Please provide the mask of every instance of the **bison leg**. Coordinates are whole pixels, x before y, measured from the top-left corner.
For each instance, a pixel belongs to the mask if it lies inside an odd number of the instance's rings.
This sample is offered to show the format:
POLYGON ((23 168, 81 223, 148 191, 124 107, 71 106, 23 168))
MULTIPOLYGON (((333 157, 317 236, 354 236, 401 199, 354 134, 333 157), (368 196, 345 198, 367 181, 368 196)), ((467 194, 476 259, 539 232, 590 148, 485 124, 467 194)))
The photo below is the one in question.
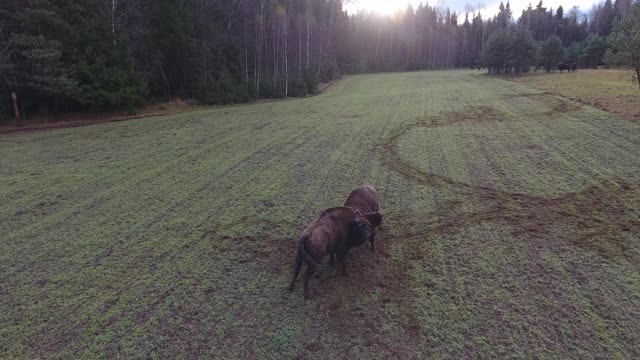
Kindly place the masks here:
POLYGON ((335 265, 335 261, 334 254, 335 256, 335 251, 331 253, 330 256, 329 264, 331 265, 335 265))
POLYGON ((294 290, 295 284, 296 278, 297 280, 298 275, 303 263, 303 256, 299 251, 296 257, 294 270, 292 279, 289 288, 290 291, 294 290))
POLYGON ((342 266, 342 271, 343 275, 349 277, 350 275, 346 267, 346 260, 347 250, 348 249, 344 248, 342 249, 338 249, 336 253, 338 261, 342 266))
POLYGON ((310 299, 309 282, 310 278, 314 275, 315 271, 315 267, 313 264, 307 263, 307 268, 305 272, 303 280, 304 282, 304 297, 308 299, 309 297, 310 299))
POLYGON ((372 229, 370 238, 369 239, 369 240, 371 244, 372 251, 375 253, 376 251, 375 243, 376 231, 375 229, 372 229))

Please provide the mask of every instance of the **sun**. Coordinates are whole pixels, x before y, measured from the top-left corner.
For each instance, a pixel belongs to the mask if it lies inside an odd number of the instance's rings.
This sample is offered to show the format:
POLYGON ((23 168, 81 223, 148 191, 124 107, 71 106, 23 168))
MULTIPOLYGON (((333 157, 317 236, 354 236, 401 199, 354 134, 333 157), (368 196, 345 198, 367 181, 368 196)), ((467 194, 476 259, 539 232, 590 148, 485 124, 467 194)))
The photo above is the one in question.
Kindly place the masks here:
POLYGON ((347 4, 346 8, 350 13, 354 13, 360 10, 372 11, 382 15, 391 15, 397 12, 405 9, 408 5, 408 1, 386 0, 353 0, 347 4))

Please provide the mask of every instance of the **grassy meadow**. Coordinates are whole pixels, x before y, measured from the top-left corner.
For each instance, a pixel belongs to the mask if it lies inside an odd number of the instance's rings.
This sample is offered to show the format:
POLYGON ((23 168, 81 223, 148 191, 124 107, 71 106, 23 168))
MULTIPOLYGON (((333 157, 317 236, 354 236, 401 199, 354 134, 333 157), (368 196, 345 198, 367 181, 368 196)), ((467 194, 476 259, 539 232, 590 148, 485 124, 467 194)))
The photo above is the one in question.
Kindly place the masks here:
POLYGON ((346 77, 319 96, 302 99, 195 111, 176 115, 41 132, 0 135, 0 358, 297 358, 640 358, 640 124, 541 90, 468 70, 385 74, 346 77), (304 301, 301 280, 294 292, 287 291, 299 234, 323 209, 342 204, 350 190, 366 182, 378 187, 385 220, 376 255, 366 246, 352 250, 347 261, 353 277, 345 278, 329 264, 311 285, 313 299, 304 301))

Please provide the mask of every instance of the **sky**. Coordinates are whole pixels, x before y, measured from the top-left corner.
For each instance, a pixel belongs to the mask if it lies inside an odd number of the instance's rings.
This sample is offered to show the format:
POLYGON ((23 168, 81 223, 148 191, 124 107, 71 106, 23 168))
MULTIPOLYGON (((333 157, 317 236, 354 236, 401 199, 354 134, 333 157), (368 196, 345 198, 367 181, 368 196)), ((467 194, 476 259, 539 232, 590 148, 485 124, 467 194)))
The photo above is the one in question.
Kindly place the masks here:
MULTIPOLYGON (((355 13, 360 9, 373 10, 385 14, 390 14, 400 9, 405 10, 410 3, 415 9, 421 1, 419 0, 346 0, 345 9, 351 13, 355 13)), ((500 0, 452 0, 448 1, 438 0, 432 0, 428 3, 433 4, 441 5, 459 13, 464 13, 466 8, 475 9, 479 9, 484 16, 494 16, 498 11, 500 0)), ((599 2, 599 0, 543 0, 543 5, 548 8, 556 9, 559 5, 563 6, 565 13, 574 6, 578 6, 582 12, 588 12, 595 3, 599 2)), ((514 19, 518 18, 522 12, 530 3, 535 7, 540 0, 511 0, 510 3, 514 19)))

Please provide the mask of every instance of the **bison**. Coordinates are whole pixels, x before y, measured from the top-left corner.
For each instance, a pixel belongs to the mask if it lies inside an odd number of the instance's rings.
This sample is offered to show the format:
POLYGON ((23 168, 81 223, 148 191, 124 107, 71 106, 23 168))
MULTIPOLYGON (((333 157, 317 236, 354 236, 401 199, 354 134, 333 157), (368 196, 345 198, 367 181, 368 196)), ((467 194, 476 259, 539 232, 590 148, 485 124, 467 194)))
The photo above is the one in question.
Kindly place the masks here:
POLYGON ((571 64, 570 72, 577 72, 577 65, 575 62, 571 64))
MULTIPOLYGON (((378 213, 380 218, 376 218, 374 222, 378 224, 382 223, 382 216, 379 214, 379 199, 377 190, 371 185, 366 184, 352 191, 348 196, 344 204, 344 206, 352 208, 362 213, 378 213)), ((371 234, 368 240, 371 244, 371 248, 374 252, 376 251, 375 242, 376 233, 378 226, 374 226, 371 230, 371 234)))
POLYGON ((342 267, 342 271, 345 276, 349 276, 346 266, 346 256, 349 249, 354 246, 366 242, 370 237, 372 228, 379 225, 378 221, 380 217, 380 213, 363 213, 348 207, 334 207, 326 210, 310 225, 304 230, 298 244, 298 248, 293 275, 289 289, 294 290, 295 283, 303 263, 308 264, 304 276, 304 297, 309 299, 309 280, 314 274, 317 267, 325 256, 329 255, 333 264, 335 253, 342 267))
POLYGON ((563 63, 558 65, 558 68, 562 73, 564 69, 565 70, 570 71, 571 69, 571 64, 569 63, 563 63))

